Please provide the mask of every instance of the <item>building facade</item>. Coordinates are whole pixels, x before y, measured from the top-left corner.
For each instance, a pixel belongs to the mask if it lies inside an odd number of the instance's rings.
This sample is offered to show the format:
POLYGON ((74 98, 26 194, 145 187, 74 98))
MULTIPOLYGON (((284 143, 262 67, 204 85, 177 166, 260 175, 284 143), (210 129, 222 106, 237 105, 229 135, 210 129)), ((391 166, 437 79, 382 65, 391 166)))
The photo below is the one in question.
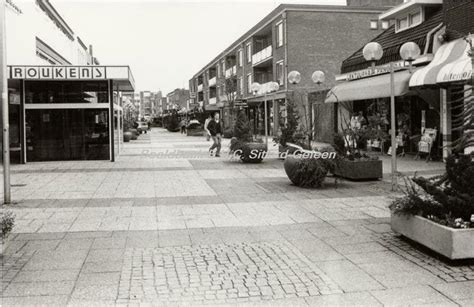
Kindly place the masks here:
MULTIPOLYGON (((374 63, 375 67, 363 57, 363 45, 353 54, 342 62, 341 73, 335 78, 340 82, 328 93, 326 101, 334 103, 338 112, 338 123, 347 122, 352 116, 360 114, 367 119, 376 115, 383 117, 386 123, 382 128, 388 132, 392 128, 389 123, 390 113, 390 75, 389 64, 394 67, 394 84, 397 145, 403 148, 404 152, 420 153, 419 140, 429 134, 432 139, 429 152, 433 155, 445 158, 449 155, 451 142, 461 136, 454 124, 462 111, 462 104, 472 93, 472 63, 468 53, 471 47, 468 40, 472 42, 474 26, 471 20, 472 2, 435 0, 431 1, 412 0, 399 5, 380 15, 380 21, 390 21, 393 25, 381 34, 371 40, 380 44, 383 48, 383 57, 374 63), (414 61, 410 70, 408 63, 402 60, 399 52, 403 43, 414 42, 420 47, 420 56, 414 61)), ((383 151, 387 151, 390 145, 383 146, 377 139, 378 148, 383 151)))
POLYGON ((82 160, 104 159, 113 161, 119 152, 122 139, 123 113, 119 98, 122 91, 133 91, 134 87, 133 77, 128 66, 99 66, 99 61, 94 57, 91 46, 87 47, 83 40, 74 32, 60 14, 48 0, 28 0, 22 1, 8 0, 6 4, 6 43, 9 113, 10 139, 10 155, 12 163, 25 163, 29 161, 82 160))
MULTIPOLYGON (((380 6, 373 6, 366 2, 364 6, 280 5, 257 24, 193 76, 189 83, 192 98, 206 111, 220 111, 224 117, 224 124, 229 127, 234 102, 243 103, 255 134, 264 131, 264 101, 267 100, 269 131, 277 135, 281 122, 285 117, 285 107, 287 99, 293 99, 297 93, 302 99, 299 104, 307 104, 307 93, 327 90, 334 85, 334 77, 339 71, 339 64, 360 41, 366 41, 378 34, 390 25, 378 21, 378 15, 392 5, 394 1, 379 1, 380 6), (311 80, 311 74, 316 70, 325 71, 327 82, 318 88, 311 80), (287 82, 287 74, 294 70, 299 71, 303 79, 296 86, 287 82), (265 95, 270 82, 278 82, 279 89, 269 95, 265 95), (260 91, 255 93, 251 92, 251 86, 255 81, 262 85, 260 91)), ((332 106, 322 105, 314 117, 319 126, 325 127, 334 125, 332 106)), ((322 130, 317 132, 317 139, 326 140, 332 137, 332 131, 328 133, 322 130)))
POLYGON ((172 109, 177 110, 179 111, 184 109, 188 110, 188 102, 190 98, 190 90, 178 88, 167 94, 167 109, 172 109))

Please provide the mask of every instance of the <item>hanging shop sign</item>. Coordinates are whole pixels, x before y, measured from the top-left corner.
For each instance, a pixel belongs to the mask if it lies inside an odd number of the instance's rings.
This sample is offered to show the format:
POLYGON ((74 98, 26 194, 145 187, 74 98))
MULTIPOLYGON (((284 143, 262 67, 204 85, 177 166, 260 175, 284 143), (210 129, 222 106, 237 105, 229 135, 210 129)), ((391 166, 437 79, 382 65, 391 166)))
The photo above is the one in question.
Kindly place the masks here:
POLYGON ((83 79, 92 80, 102 80, 106 79, 106 67, 102 66, 26 66, 10 66, 10 79, 24 79, 47 80, 79 80, 83 79))
MULTIPOLYGON (((373 68, 369 66, 369 68, 344 74, 336 76, 336 81, 352 81, 377 75, 385 74, 390 73, 390 64, 386 64, 384 65, 377 66, 373 68)), ((409 64, 405 61, 399 61, 397 62, 393 62, 394 71, 396 71, 408 68, 409 64)))

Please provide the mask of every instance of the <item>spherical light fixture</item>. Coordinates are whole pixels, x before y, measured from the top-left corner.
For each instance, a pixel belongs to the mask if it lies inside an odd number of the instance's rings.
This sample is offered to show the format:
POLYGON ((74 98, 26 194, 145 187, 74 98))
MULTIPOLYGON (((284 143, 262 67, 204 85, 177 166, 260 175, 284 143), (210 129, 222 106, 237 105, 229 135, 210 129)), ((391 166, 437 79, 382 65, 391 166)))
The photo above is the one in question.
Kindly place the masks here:
POLYGON ((251 92, 255 94, 261 89, 261 85, 257 82, 255 82, 251 84, 250 88, 251 92))
POLYGON ((407 61, 411 61, 410 62, 415 60, 420 56, 421 52, 420 48, 416 43, 412 42, 406 42, 408 43, 404 43, 400 49, 400 56, 403 60, 407 61))
POLYGON ((301 80, 301 74, 297 71, 291 71, 288 75, 288 80, 290 84, 298 84, 301 80))
POLYGON ((322 71, 315 71, 312 75, 311 79, 312 77, 313 82, 319 85, 325 82, 325 73, 322 71))
POLYGON ((375 42, 371 42, 367 44, 366 44, 363 49, 363 55, 366 60, 372 62, 377 61, 381 59, 383 55, 383 49, 381 45, 379 43, 375 42))

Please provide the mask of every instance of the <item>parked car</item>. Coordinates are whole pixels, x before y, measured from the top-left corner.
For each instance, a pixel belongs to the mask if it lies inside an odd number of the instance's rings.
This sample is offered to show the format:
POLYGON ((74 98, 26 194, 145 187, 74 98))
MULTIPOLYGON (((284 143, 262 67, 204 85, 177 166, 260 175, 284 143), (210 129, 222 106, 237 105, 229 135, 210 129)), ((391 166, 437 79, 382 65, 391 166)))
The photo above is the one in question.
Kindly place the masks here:
POLYGON ((140 121, 136 123, 138 123, 137 129, 136 127, 137 130, 140 134, 144 132, 147 133, 148 129, 149 131, 149 126, 147 122, 140 121))

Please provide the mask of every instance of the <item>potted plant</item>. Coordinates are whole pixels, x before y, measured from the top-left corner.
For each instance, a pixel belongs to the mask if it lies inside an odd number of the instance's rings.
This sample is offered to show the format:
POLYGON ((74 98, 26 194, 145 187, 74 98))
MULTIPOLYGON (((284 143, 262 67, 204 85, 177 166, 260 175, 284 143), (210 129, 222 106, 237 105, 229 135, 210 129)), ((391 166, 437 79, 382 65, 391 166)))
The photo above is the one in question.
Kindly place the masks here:
POLYGON ((258 163, 262 162, 266 155, 268 149, 266 145, 260 140, 255 140, 251 134, 248 120, 244 112, 240 111, 237 116, 234 126, 233 136, 230 143, 230 153, 234 155, 239 157, 244 163, 258 163))
POLYGON ((394 200, 390 205, 391 213, 391 226, 393 230, 451 259, 459 259, 474 258, 474 154, 467 155, 463 154, 453 154, 446 160, 446 174, 430 178, 415 177, 406 181, 405 195, 394 200))
POLYGON ((8 245, 8 237, 14 226, 14 222, 15 218, 14 214, 11 211, 2 209, 0 213, 0 217, 1 237, 1 245, 0 249, 2 253, 3 254, 6 249, 8 245))
POLYGON ((176 132, 180 131, 178 116, 177 111, 175 110, 173 110, 169 116, 166 122, 166 129, 171 132, 176 132))
POLYGON ((123 141, 125 142, 129 142, 132 138, 132 132, 130 130, 132 126, 131 121, 129 119, 125 119, 124 122, 124 126, 123 141))
POLYGON ((186 132, 187 136, 202 136, 204 135, 204 131, 203 126, 198 120, 194 118, 195 119, 191 119, 186 128, 186 132))
POLYGON ((289 99, 287 105, 286 109, 287 117, 286 124, 281 119, 280 123, 281 133, 277 136, 273 138, 273 142, 279 146, 279 159, 285 159, 287 155, 292 154, 297 150, 303 149, 304 142, 305 138, 304 133, 298 132, 298 116, 294 106, 294 103, 292 99, 289 99))
POLYGON ((326 151, 322 152, 302 149, 304 150, 296 150, 293 154, 287 156, 284 163, 284 168, 287 175, 290 180, 294 185, 307 188, 316 188, 321 186, 325 178, 329 172, 333 172, 334 168, 334 163, 329 152, 326 151))
POLYGON ((376 156, 367 154, 363 149, 364 145, 375 140, 383 142, 388 138, 388 134, 381 128, 380 123, 382 119, 379 115, 369 116, 368 125, 353 126, 345 121, 345 128, 342 129, 343 132, 334 136, 333 146, 338 154, 334 171, 334 175, 351 180, 371 180, 378 179, 383 177, 383 162, 376 156))

